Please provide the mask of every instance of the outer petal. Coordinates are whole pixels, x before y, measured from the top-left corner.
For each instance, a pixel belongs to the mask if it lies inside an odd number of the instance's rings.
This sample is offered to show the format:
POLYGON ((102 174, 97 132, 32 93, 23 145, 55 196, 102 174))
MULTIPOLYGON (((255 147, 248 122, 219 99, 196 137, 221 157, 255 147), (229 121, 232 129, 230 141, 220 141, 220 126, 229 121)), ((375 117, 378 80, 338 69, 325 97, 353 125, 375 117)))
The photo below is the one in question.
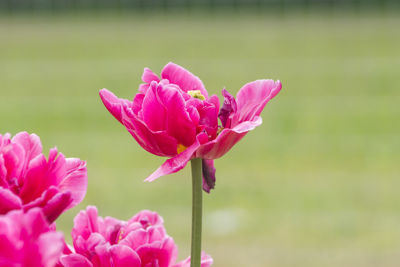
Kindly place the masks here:
POLYGON ((38 239, 38 245, 40 253, 42 256, 42 260, 43 266, 49 267, 53 267, 58 261, 63 251, 64 247, 64 237, 62 233, 58 232, 49 232, 42 234, 38 239))
POLYGON ((222 156, 226 153, 238 142, 247 134, 247 132, 253 129, 258 126, 262 123, 261 117, 257 117, 252 121, 248 121, 238 124, 234 128, 230 129, 225 128, 218 136, 217 138, 200 146, 195 153, 195 157, 200 157, 204 159, 216 159, 222 156))
POLYGON ((157 88, 157 97, 161 103, 162 103, 166 110, 165 117, 167 129, 167 133, 171 136, 175 137, 177 141, 185 146, 189 146, 194 142, 196 134, 196 125, 192 121, 187 111, 184 99, 178 89, 172 86, 166 85, 159 85, 157 88))
MULTIPOLYGON (((29 134, 26 132, 20 132, 15 135, 12 139, 12 143, 17 143, 23 147, 25 151, 24 162, 22 168, 23 171, 26 170, 30 161, 37 156, 42 153, 42 145, 39 137, 35 134, 29 134)), ((23 177, 26 173, 22 173, 18 176, 23 177)))
POLYGON ((4 188, 0 187, 0 214, 4 214, 11 210, 17 209, 21 209, 22 205, 21 199, 9 190, 4 188))
POLYGON ((124 267, 140 267, 141 265, 141 261, 137 253, 130 248, 126 246, 122 245, 115 245, 110 247, 110 251, 111 257, 113 261, 113 266, 124 267))
POLYGON ((210 189, 214 189, 215 185, 216 178, 215 176, 216 170, 214 166, 214 160, 209 160, 203 159, 202 162, 203 183, 203 190, 210 194, 210 189))
MULTIPOLYGON (((213 260, 210 255, 209 255, 204 252, 202 252, 201 261, 201 267, 209 267, 213 264, 213 260)), ((191 263, 190 257, 189 257, 183 261, 180 262, 174 265, 173 267, 190 267, 190 263, 191 263)))
POLYGON ((69 254, 71 255, 63 256, 60 259, 62 266, 67 267, 93 267, 92 263, 85 257, 79 254, 69 254))
POLYGON ((158 156, 172 156, 176 154, 177 148, 177 141, 166 133, 166 131, 152 131, 147 126, 129 106, 130 104, 128 100, 119 99, 112 93, 105 89, 100 90, 100 96, 104 104, 113 116, 122 123, 139 144, 141 146, 147 151, 158 156))
POLYGON ((153 131, 161 131, 166 129, 166 115, 167 117, 165 106, 159 100, 157 96, 157 83, 152 83, 149 89, 144 97, 142 105, 142 110, 143 120, 146 125, 153 131))
POLYGON ((68 207, 69 208, 73 207, 80 203, 83 199, 86 193, 87 189, 87 173, 86 162, 81 160, 77 158, 67 158, 65 163, 66 173, 65 177, 58 186, 60 190, 65 192, 67 191, 71 193, 72 201, 68 207))
POLYGON ((162 176, 170 174, 177 172, 185 167, 187 163, 192 157, 201 144, 205 142, 208 138, 206 133, 200 133, 197 137, 195 142, 184 151, 174 157, 167 160, 154 172, 147 178, 144 180, 149 182, 153 181, 162 176))
POLYGON ((182 67, 171 62, 170 61, 163 69, 161 73, 161 79, 168 79, 170 83, 177 84, 183 91, 187 92, 191 90, 200 90, 204 97, 208 100, 208 94, 201 80, 190 72, 182 67))
POLYGON ((144 73, 143 71, 142 78, 143 82, 147 83, 151 83, 153 81, 159 82, 160 81, 158 76, 150 69, 148 68, 144 68, 144 73))
POLYGON ((126 106, 130 106, 131 104, 130 100, 117 98, 114 94, 106 89, 103 89, 99 91, 100 98, 107 109, 116 119, 122 123, 122 111, 125 105, 126 106))
POLYGON ((272 80, 258 80, 247 84, 242 87, 238 93, 236 98, 237 106, 237 111, 235 115, 233 120, 232 127, 236 126, 239 123, 246 121, 252 121, 255 117, 260 115, 265 106, 272 98, 278 94, 282 87, 280 80, 276 82, 272 80))
POLYGON ((223 105, 219 112, 218 116, 220 119, 223 127, 228 128, 230 128, 231 124, 231 117, 235 114, 237 110, 237 106, 236 101, 232 95, 225 89, 222 90, 222 95, 224 96, 224 100, 223 105))

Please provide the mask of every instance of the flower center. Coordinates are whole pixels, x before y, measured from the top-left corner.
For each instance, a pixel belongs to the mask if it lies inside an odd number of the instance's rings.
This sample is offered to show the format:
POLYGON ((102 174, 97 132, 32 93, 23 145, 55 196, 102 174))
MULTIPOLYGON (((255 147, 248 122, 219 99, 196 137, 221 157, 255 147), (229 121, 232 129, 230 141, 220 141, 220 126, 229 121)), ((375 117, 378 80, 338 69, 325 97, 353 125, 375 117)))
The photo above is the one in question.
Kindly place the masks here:
POLYGON ((200 90, 189 90, 187 93, 194 98, 200 99, 201 100, 205 100, 204 94, 203 96, 200 90))
POLYGON ((177 149, 177 154, 179 154, 186 150, 187 148, 187 147, 181 144, 178 144, 177 149))

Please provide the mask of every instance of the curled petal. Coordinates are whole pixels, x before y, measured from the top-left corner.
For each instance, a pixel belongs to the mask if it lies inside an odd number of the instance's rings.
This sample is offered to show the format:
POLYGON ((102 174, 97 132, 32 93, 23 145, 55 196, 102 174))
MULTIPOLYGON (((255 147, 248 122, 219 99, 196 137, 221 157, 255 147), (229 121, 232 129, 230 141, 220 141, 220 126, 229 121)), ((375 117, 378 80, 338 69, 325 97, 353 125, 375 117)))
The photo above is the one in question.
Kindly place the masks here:
POLYGON ((60 259, 62 266, 67 267, 93 267, 93 264, 85 257, 79 254, 69 254, 71 255, 62 256, 60 259))
POLYGON ((169 62, 163 69, 161 73, 161 78, 169 80, 169 82, 177 85, 186 92, 194 90, 200 90, 201 94, 208 100, 208 94, 201 80, 190 72, 182 67, 176 64, 169 62))
POLYGON ((7 189, 0 187, 0 214, 4 214, 8 212, 9 211, 16 209, 20 209, 22 206, 21 199, 13 193, 8 189, 7 189))
POLYGON ((116 119, 122 123, 122 112, 124 108, 124 106, 130 106, 131 102, 125 99, 122 99, 118 98, 111 92, 106 89, 103 89, 98 92, 103 103, 107 109, 116 119))
POLYGON ((232 129, 226 128, 217 136, 217 138, 202 145, 198 148, 195 154, 196 157, 200 157, 204 159, 216 159, 223 156, 226 153, 238 142, 246 135, 248 131, 252 130, 257 126, 261 125, 262 121, 261 117, 257 117, 252 121, 246 121, 241 123, 237 125, 232 129))
MULTIPOLYGON (((213 260, 210 255, 209 255, 204 252, 202 252, 201 259, 201 267, 209 267, 213 264, 213 260)), ((174 265, 173 267, 190 267, 191 262, 191 258, 189 257, 183 261, 180 262, 174 265)))
POLYGON ((137 253, 133 250, 127 246, 123 245, 115 245, 110 247, 110 254, 113 262, 113 266, 124 267, 140 267, 141 265, 141 261, 137 253))
POLYGON ((148 68, 144 68, 144 71, 142 75, 142 81, 146 83, 151 83, 153 81, 159 82, 160 80, 158 76, 151 70, 148 68))
POLYGON ((202 159, 202 163, 203 183, 203 190, 210 194, 210 189, 214 189, 215 186, 216 176, 215 177, 216 170, 214 166, 214 160, 210 160, 202 159))
POLYGON ((232 127, 236 126, 239 123, 246 121, 252 121, 255 117, 260 115, 265 106, 272 98, 278 94, 282 87, 280 80, 276 82, 272 80, 256 80, 258 81, 251 82, 243 86, 238 93, 236 98, 237 106, 237 111, 235 115, 232 123, 232 127))
POLYGON ((204 141, 208 140, 207 134, 201 132, 197 137, 195 142, 189 147, 181 153, 167 160, 154 172, 147 178, 144 180, 149 182, 153 181, 162 176, 170 174, 177 172, 185 167, 187 163, 192 157, 196 151, 204 141))
POLYGON ((105 106, 115 118, 121 122, 135 139, 144 149, 153 154, 161 156, 171 156, 176 154, 177 142, 174 138, 170 136, 164 131, 153 131, 147 127, 147 126, 130 107, 130 102, 124 99, 120 99, 106 89, 102 89, 99 94, 105 106))
POLYGON ((88 181, 87 180, 87 173, 86 162, 81 160, 77 158, 67 158, 65 162, 66 175, 59 185, 60 190, 66 192, 70 192, 72 201, 68 207, 69 208, 75 206, 83 200, 86 194, 88 181))
POLYGON ((225 89, 222 90, 222 95, 224 96, 224 100, 223 105, 219 112, 218 116, 221 121, 223 127, 228 128, 230 127, 231 122, 231 118, 233 115, 237 110, 237 106, 235 98, 225 89))
MULTIPOLYGON (((165 108, 166 112, 164 120, 166 120, 167 132, 170 136, 174 136, 181 145, 188 146, 194 142, 196 134, 196 125, 192 121, 186 109, 185 102, 179 90, 174 87, 166 85, 167 86, 159 85, 157 88, 157 97, 165 108)), ((152 112, 162 113, 155 110, 152 112)))

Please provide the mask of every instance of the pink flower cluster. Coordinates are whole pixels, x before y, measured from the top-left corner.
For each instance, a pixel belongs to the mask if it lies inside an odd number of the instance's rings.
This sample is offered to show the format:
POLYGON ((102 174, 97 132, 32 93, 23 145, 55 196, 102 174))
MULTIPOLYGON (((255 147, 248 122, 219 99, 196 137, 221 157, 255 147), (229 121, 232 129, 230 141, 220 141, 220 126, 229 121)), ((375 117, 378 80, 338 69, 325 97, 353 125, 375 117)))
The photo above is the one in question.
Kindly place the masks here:
MULTIPOLYGON (((72 232, 73 244, 75 252, 70 252, 61 257, 61 265, 67 267, 74 267, 78 266, 87 267, 109 267, 113 266, 146 267, 190 267, 190 258, 175 264, 177 253, 177 247, 171 237, 167 235, 166 230, 163 224, 163 220, 157 213, 145 210, 140 212, 127 221, 121 221, 114 218, 108 217, 103 218, 98 216, 97 208, 89 206, 85 211, 81 211, 75 218, 72 232)), ((201 267, 209 267, 212 263, 212 259, 204 253, 201 267)))
POLYGON ((217 95, 209 97, 208 93, 200 79, 182 67, 173 63, 169 63, 163 68, 160 78, 149 69, 145 68, 142 78, 144 83, 139 86, 139 91, 132 101, 118 98, 105 88, 100 91, 100 96, 105 106, 118 121, 123 124, 136 141, 147 151, 156 155, 170 157, 164 164, 145 180, 152 181, 161 176, 177 172, 183 168, 193 158, 203 158, 203 189, 208 192, 215 187, 215 170, 213 160, 223 156, 250 131, 262 123, 260 115, 265 106, 272 98, 278 94, 282 86, 280 81, 266 80, 258 80, 247 84, 242 87, 235 98, 224 89, 222 93, 225 98, 221 109, 217 95), (222 122, 219 126, 218 119, 222 122))
POLYGON ((65 158, 63 154, 58 152, 56 148, 51 149, 47 160, 42 151, 42 145, 38 136, 34 134, 29 134, 25 132, 20 132, 11 139, 9 134, 0 135, 0 214, 4 214, 12 210, 20 209, 26 211, 35 207, 40 207, 49 222, 53 222, 64 211, 75 206, 82 201, 86 193, 87 185, 87 176, 86 163, 77 158, 65 158))
MULTIPOLYGON (((0 267, 186 267, 190 267, 190 257, 180 262, 176 262, 178 249, 174 241, 167 233, 162 218, 156 213, 144 209, 126 222, 110 217, 99 217, 96 207, 90 206, 75 217, 72 232, 73 247, 66 245, 62 233, 56 231, 54 221, 65 211, 79 204, 84 198, 87 188, 87 174, 86 163, 77 158, 67 158, 55 148, 51 149, 47 159, 42 152, 42 145, 37 135, 21 132, 12 137, 8 134, 0 135, 0 267)), ((161 176, 179 171, 193 158, 202 158, 203 188, 208 193, 215 186, 215 175, 214 160, 224 155, 251 130, 263 123, 260 115, 265 106, 281 89, 281 82, 270 80, 259 80, 244 85, 237 94, 236 99, 224 89, 222 93, 225 99, 221 108, 217 95, 209 96, 200 79, 185 69, 173 63, 168 63, 162 71, 160 77, 146 67, 142 77, 144 83, 139 86, 139 92, 132 101, 118 98, 106 89, 99 91, 102 101, 115 118, 119 120, 142 147, 155 155, 169 157, 164 164, 145 180, 152 181, 161 176)), ((212 258, 203 252, 201 260, 201 267, 210 267, 213 262, 212 258)))
MULTIPOLYGON (((66 158, 54 148, 50 150, 48 160, 42 153, 42 147, 39 137, 22 131, 11 138, 9 134, 0 135, 0 267, 52 267, 56 266, 75 267, 154 267, 190 267, 190 258, 176 264, 177 247, 172 238, 168 236, 163 224, 163 219, 156 213, 145 210, 140 212, 127 222, 109 217, 103 218, 98 216, 96 207, 88 207, 85 211, 81 211, 75 218, 72 232, 73 248, 67 247, 62 233, 56 231, 54 221, 65 211, 81 202, 86 193, 87 185, 87 176, 86 163, 76 158, 66 158)), ((209 267, 213 263, 210 256, 203 254, 201 267, 209 267)))

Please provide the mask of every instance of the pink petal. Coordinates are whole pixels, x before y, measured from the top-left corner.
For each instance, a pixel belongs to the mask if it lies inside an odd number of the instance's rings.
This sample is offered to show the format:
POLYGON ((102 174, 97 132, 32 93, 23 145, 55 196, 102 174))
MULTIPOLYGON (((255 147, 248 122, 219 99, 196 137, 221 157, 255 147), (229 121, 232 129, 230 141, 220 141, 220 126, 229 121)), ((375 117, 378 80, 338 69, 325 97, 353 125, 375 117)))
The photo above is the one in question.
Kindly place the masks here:
MULTIPOLYGON (((201 267, 209 267, 213 264, 213 260, 210 255, 209 255, 204 252, 202 252, 201 261, 201 267)), ((180 262, 172 266, 175 267, 190 267, 191 259, 189 256, 188 258, 183 261, 180 262)))
POLYGON ((43 212, 47 219, 49 223, 51 223, 55 221, 70 205, 71 207, 72 200, 71 193, 69 192, 65 192, 63 193, 59 193, 56 195, 50 200, 49 200, 43 208, 43 212))
POLYGON ((69 254, 71 255, 63 256, 60 259, 61 264, 65 267, 93 267, 92 263, 85 257, 79 254, 69 254))
POLYGON ((147 178, 144 180, 149 182, 153 181, 162 176, 170 174, 177 172, 185 167, 187 163, 192 157, 201 144, 208 140, 207 134, 201 132, 197 137, 195 142, 185 150, 181 153, 172 158, 167 160, 154 172, 147 178))
POLYGON ((74 219, 74 227, 73 227, 71 235, 72 235, 72 239, 75 240, 78 236, 82 236, 84 239, 88 239, 91 233, 98 232, 98 212, 96 207, 94 206, 89 206, 84 210, 80 211, 76 217, 74 219))
POLYGON ((9 190, 4 188, 0 187, 0 214, 6 214, 8 211, 16 209, 21 209, 22 205, 21 199, 9 190))
POLYGON ((202 163, 203 183, 203 190, 210 194, 210 189, 214 189, 215 185, 216 178, 215 176, 216 170, 214 166, 214 160, 210 160, 202 159, 202 163))
POLYGON ((80 203, 84 198, 86 194, 88 181, 87 180, 87 173, 86 162, 81 160, 77 158, 67 158, 65 164, 66 174, 64 178, 58 186, 60 190, 66 192, 70 192, 72 201, 68 207, 69 208, 73 207, 80 203))
MULTIPOLYGON (((30 135, 26 132, 21 132, 17 134, 12 138, 12 142, 16 143, 22 146, 25 151, 24 160, 22 170, 24 170, 27 168, 30 161, 37 156, 42 153, 42 145, 39 137, 35 134, 30 134, 30 135)), ((21 172, 20 177, 22 177, 26 174, 21 172)))
POLYGON ((280 80, 276 82, 272 80, 258 80, 247 84, 242 87, 238 93, 236 98, 237 106, 237 112, 234 117, 234 120, 232 126, 235 126, 239 123, 246 121, 252 121, 254 117, 259 116, 267 103, 275 96, 278 94, 282 87, 280 80))
POLYGON ((226 128, 217 136, 217 138, 200 146, 195 153, 195 157, 198 157, 206 159, 216 159, 223 156, 226 153, 238 142, 246 135, 248 131, 252 130, 257 126, 261 125, 262 121, 261 117, 257 117, 252 121, 246 121, 241 123, 237 125, 232 129, 226 128))
POLYGON ((167 117, 165 106, 159 100, 157 96, 157 83, 152 83, 143 100, 142 107, 143 120, 146 125, 153 131, 159 131, 166 130, 166 115, 167 117))
POLYGON ((175 138, 170 136, 166 131, 159 131, 155 132, 150 130, 145 123, 138 118, 133 112, 126 110, 126 113, 124 110, 124 116, 123 123, 128 131, 141 146, 147 151, 153 154, 160 156, 169 156, 176 155, 177 151, 177 142, 175 138))
POLYGON ((137 253, 130 248, 126 246, 122 245, 115 245, 110 247, 110 252, 112 260, 114 265, 112 266, 125 267, 140 267, 141 265, 141 261, 137 253))
POLYGON ((149 235, 147 231, 142 229, 138 229, 127 234, 119 244, 127 246, 135 250, 139 247, 143 245, 143 244, 147 244, 149 241, 149 235))
POLYGON ((158 76, 151 70, 148 68, 144 68, 144 73, 143 71, 142 78, 143 82, 147 83, 151 83, 153 81, 159 82, 160 81, 158 76))
POLYGON ((122 123, 122 111, 125 105, 126 106, 130 106, 131 102, 129 100, 117 98, 114 94, 106 89, 103 89, 98 92, 103 103, 107 109, 116 119, 122 123))
POLYGON ((64 238, 62 233, 58 232, 49 232, 42 234, 38 239, 38 245, 40 253, 42 257, 42 260, 43 266, 49 267, 53 267, 57 263, 59 259, 62 254, 64 247, 64 238))
POLYGON ((191 90, 200 90, 203 96, 208 100, 208 94, 201 80, 190 72, 182 67, 171 62, 170 61, 163 69, 161 73, 161 79, 168 79, 170 83, 178 85, 181 89, 187 92, 191 90))
MULTIPOLYGON (((185 146, 189 146, 194 142, 196 134, 196 125, 192 121, 187 111, 184 99, 179 90, 172 86, 166 85, 159 85, 157 88, 157 97, 162 105, 165 107, 165 117, 167 129, 167 133, 172 136, 181 144, 185 146)), ((155 112, 159 111, 156 108, 155 112)))
POLYGON ((150 227, 148 226, 163 225, 163 218, 155 212, 154 212, 147 210, 142 210, 129 220, 128 223, 138 222, 145 228, 150 227))
POLYGON ((233 115, 237 110, 237 106, 236 101, 232 95, 225 89, 222 90, 222 95, 224 96, 224 100, 223 105, 219 112, 218 116, 221 121, 223 127, 226 128, 230 128, 231 124, 231 120, 233 115))
POLYGON ((135 139, 144 149, 153 154, 161 156, 170 156, 176 154, 177 142, 174 138, 170 136, 164 131, 151 131, 147 126, 129 107, 128 100, 123 100, 119 99, 113 94, 107 90, 104 89, 100 91, 100 96, 104 104, 113 116, 121 122, 135 139))

